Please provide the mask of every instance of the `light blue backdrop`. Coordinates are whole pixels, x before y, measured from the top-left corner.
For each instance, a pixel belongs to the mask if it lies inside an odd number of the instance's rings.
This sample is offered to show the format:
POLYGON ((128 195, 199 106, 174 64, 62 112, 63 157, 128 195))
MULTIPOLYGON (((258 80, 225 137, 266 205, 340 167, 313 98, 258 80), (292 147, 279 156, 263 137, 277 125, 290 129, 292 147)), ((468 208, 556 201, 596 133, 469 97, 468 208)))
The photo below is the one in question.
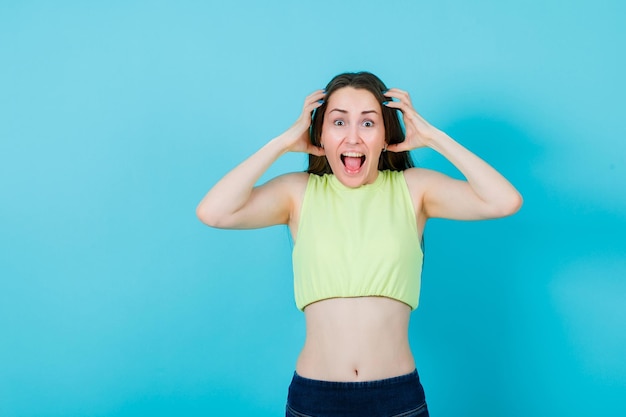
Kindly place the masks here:
MULTIPOLYGON (((198 416, 202 415, 277 416, 283 412, 287 388, 304 335, 303 316, 293 305, 289 240, 285 227, 251 231, 223 231, 206 228, 195 218, 194 206, 219 177, 296 120, 304 97, 341 71, 366 69, 378 74, 387 84, 411 91, 415 107, 430 121, 491 162, 518 186, 525 198, 524 208, 514 218, 476 223, 433 221, 426 230, 427 249, 421 305, 412 317, 411 341, 433 416, 622 416, 626 414, 626 126, 624 122, 626 7, 621 1, 390 1, 160 1, 1 1, 0 14, 0 416, 198 416)), ((457 175, 446 161, 424 149, 414 154, 419 164, 457 175)), ((266 176, 305 168, 304 155, 282 158, 266 176)))

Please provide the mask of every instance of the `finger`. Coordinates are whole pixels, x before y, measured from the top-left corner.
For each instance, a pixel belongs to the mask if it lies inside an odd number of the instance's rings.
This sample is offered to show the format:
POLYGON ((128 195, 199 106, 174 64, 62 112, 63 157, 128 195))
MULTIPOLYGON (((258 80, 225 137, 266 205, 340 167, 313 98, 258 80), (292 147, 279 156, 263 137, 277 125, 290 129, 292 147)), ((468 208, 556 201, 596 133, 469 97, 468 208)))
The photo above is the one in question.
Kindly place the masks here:
POLYGON ((305 101, 305 105, 307 104, 316 102, 322 99, 324 99, 325 95, 325 90, 319 90, 315 91, 306 97, 305 101))
POLYGON ((324 100, 322 99, 320 99, 313 102, 312 102, 305 106, 305 109, 307 109, 310 111, 311 111, 322 106, 324 102, 324 100))
POLYGON ((303 113, 310 113, 314 110, 321 106, 324 102, 324 98, 325 93, 321 92, 324 90, 319 90, 319 91, 307 97, 307 99, 304 104, 303 113))
POLYGON ((307 99, 312 98, 315 96, 324 95, 325 95, 325 90, 323 89, 318 89, 310 93, 307 97, 307 99))
POLYGON ((404 113, 406 113, 413 109, 413 107, 409 104, 403 101, 384 101, 386 102, 381 103, 387 107, 394 108, 400 110, 404 113))
POLYGON ((391 88, 383 92, 384 95, 390 97, 394 98, 401 101, 405 101, 410 103, 410 95, 406 91, 399 89, 395 88, 391 88))
POLYGON ((410 150, 406 142, 400 142, 402 143, 388 145, 387 147, 387 151, 390 152, 395 152, 393 153, 408 151, 410 150))

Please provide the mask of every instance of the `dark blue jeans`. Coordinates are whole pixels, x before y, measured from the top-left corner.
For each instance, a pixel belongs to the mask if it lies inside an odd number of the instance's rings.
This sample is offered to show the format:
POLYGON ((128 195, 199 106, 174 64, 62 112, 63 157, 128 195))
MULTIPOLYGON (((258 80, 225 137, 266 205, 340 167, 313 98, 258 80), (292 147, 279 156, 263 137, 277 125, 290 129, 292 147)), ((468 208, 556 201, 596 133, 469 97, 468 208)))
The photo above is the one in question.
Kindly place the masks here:
POLYGON ((302 377, 295 373, 290 386, 286 410, 286 417, 429 417, 423 388, 420 382, 418 374, 416 370, 409 374, 382 380, 359 382, 335 382, 314 380, 302 377))

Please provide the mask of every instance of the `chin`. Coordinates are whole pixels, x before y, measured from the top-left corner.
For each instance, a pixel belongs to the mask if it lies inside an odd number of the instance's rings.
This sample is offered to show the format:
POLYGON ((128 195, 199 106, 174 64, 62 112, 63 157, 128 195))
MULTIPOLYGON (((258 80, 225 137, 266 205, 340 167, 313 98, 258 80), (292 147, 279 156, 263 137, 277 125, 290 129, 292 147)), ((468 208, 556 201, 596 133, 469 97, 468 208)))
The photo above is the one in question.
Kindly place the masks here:
POLYGON ((338 180, 344 185, 351 188, 356 188, 368 184, 373 183, 377 177, 378 171, 373 169, 366 169, 369 167, 363 166, 356 172, 348 172, 345 167, 342 163, 338 170, 333 170, 334 173, 338 180))

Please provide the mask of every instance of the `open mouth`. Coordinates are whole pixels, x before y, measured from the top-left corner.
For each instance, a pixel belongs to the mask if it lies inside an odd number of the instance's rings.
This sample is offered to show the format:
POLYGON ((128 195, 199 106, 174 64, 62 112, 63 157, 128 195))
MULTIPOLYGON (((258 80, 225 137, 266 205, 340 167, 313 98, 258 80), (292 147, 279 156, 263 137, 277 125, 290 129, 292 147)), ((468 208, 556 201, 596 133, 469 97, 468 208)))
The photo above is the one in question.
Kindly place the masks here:
POLYGON ((341 154, 341 160, 345 167, 347 172, 354 173, 358 172, 366 160, 366 156, 364 154, 356 152, 346 152, 341 154))

